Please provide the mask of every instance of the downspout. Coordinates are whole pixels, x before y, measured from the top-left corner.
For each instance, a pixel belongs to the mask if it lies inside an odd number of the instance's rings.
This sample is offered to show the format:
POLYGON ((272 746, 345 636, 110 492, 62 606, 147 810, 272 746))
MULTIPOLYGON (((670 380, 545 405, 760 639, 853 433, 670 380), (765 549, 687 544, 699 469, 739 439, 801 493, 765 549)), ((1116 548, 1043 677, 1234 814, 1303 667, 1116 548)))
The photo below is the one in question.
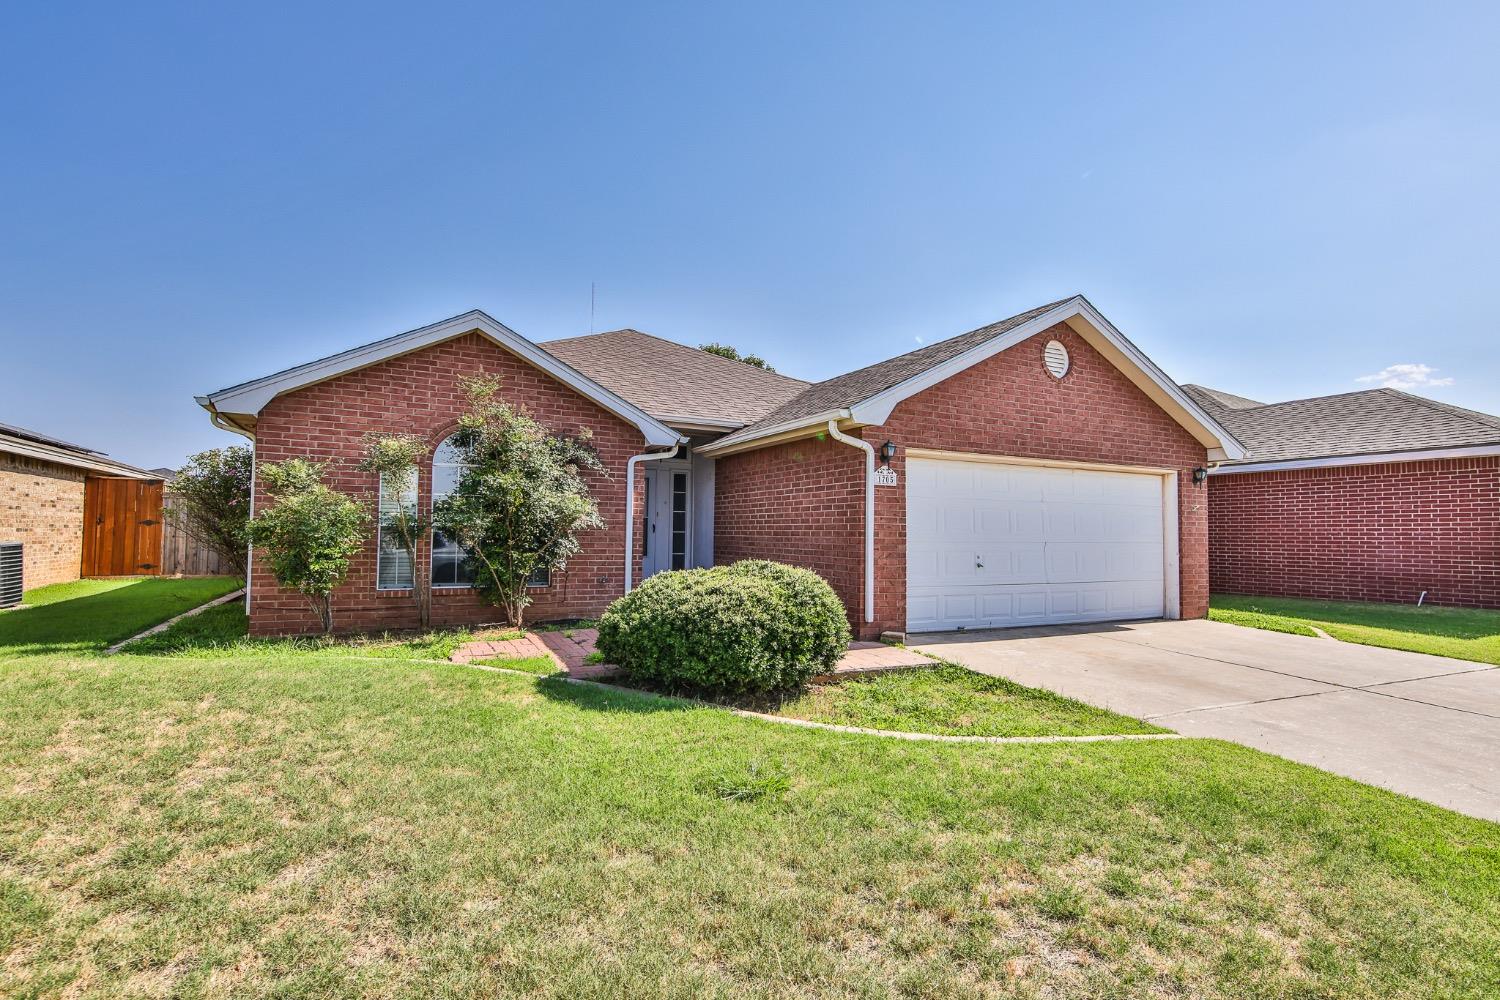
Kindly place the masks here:
MULTIPOLYGON (((251 583, 253 555, 253 542, 247 541, 247 548, 245 568, 245 584, 244 611, 248 619, 251 608, 251 598, 252 590, 251 583)), ((252 463, 248 512, 248 518, 253 521, 255 510, 255 498, 257 475, 257 450, 256 441, 252 436, 251 440, 252 456, 252 463)))
MULTIPOLYGON (((231 422, 213 406, 212 402, 203 396, 195 399, 209 412, 211 423, 217 428, 246 437, 250 442, 252 450, 252 462, 248 516, 250 520, 254 518, 257 457, 256 452, 256 438, 250 433, 231 422)), ((250 612, 251 598, 251 582, 253 555, 253 543, 247 542, 245 581, 244 610, 247 616, 250 612)))
POLYGON ((627 464, 624 559, 624 593, 629 594, 633 588, 633 556, 635 493, 635 476, 637 463, 644 461, 661 460, 673 458, 679 452, 680 442, 671 447, 669 451, 637 454, 629 458, 627 464))
POLYGON ((832 438, 845 444, 862 449, 865 453, 865 503, 864 526, 865 531, 864 546, 864 619, 868 624, 874 621, 874 602, 875 584, 874 577, 875 529, 874 518, 875 450, 869 442, 845 434, 837 427, 837 419, 829 419, 828 430, 832 438))

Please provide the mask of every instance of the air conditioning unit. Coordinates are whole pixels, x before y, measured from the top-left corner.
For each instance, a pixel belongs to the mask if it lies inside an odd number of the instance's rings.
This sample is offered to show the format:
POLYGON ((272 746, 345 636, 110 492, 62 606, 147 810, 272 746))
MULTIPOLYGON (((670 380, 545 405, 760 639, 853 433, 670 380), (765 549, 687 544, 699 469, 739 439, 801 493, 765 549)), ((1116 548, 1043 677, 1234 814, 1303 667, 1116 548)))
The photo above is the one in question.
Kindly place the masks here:
POLYGON ((14 607, 21 603, 23 594, 23 547, 21 542, 0 542, 0 608, 14 607))

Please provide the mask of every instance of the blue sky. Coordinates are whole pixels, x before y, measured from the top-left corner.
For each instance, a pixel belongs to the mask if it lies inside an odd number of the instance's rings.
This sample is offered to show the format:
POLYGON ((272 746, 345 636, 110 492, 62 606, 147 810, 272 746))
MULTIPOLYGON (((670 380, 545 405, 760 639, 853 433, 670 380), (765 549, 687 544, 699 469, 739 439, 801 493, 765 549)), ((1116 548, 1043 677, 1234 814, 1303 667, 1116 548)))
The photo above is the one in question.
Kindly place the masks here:
POLYGON ((1267 400, 1355 390, 1392 365, 1423 365, 1415 392, 1500 413, 1500 327, 1489 307, 1500 268, 1500 5, 1204 5, 796 4, 276 5, 12 3, 0 13, 0 419, 75 440, 144 466, 176 465, 188 452, 236 440, 211 428, 192 396, 479 306, 535 341, 588 332, 590 282, 597 284, 597 330, 629 325, 690 344, 716 339, 762 354, 787 373, 818 380, 1080 291, 1175 377, 1267 400))

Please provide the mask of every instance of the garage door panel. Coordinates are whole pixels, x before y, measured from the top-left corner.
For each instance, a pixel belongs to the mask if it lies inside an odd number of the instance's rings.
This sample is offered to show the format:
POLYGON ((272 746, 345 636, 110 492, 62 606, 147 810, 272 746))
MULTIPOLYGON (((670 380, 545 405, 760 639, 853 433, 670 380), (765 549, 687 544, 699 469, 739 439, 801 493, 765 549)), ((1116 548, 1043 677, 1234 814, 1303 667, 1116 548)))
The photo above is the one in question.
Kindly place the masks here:
POLYGON ((1073 474, 1072 470, 1049 468, 1038 468, 1036 473, 1041 483, 1041 501, 1071 501, 1075 497, 1073 474))
POLYGON ((908 462, 908 629, 912 631, 1087 621, 1156 616, 1164 613, 1162 495, 1159 476, 1033 466, 913 459, 908 462))
POLYGON ((1156 508, 1142 507, 1127 507, 1109 508, 1103 512, 1099 538, 1117 541, 1142 542, 1160 542, 1162 535, 1162 522, 1159 504, 1156 508))
POLYGON ((908 595, 908 629, 913 632, 1115 620, 1127 618, 1155 617, 1160 614, 1160 598, 1153 587, 1139 589, 1134 585, 1105 585, 1041 584, 977 588, 971 593, 912 593, 908 595))
POLYGON ((937 485, 939 467, 936 463, 911 461, 906 467, 909 507, 911 499, 932 497, 940 495, 937 485))
POLYGON ((944 465, 936 479, 936 487, 941 495, 952 497, 972 497, 976 495, 974 474, 972 469, 957 468, 950 463, 944 465))
POLYGON ((942 501, 937 525, 938 537, 947 541, 973 538, 976 515, 972 502, 963 502, 955 500, 942 501))
MULTIPOLYGON (((978 562, 983 568, 975 567, 971 581, 976 584, 1007 584, 1043 582, 1046 578, 1045 560, 1046 546, 1042 543, 1019 543, 1002 547, 988 548, 978 553, 978 562)), ((977 562, 971 554, 970 559, 971 565, 977 562)))
POLYGON ((1046 548, 1046 581, 1051 582, 1071 582, 1162 581, 1163 546, 1153 543, 1047 543, 1046 548))

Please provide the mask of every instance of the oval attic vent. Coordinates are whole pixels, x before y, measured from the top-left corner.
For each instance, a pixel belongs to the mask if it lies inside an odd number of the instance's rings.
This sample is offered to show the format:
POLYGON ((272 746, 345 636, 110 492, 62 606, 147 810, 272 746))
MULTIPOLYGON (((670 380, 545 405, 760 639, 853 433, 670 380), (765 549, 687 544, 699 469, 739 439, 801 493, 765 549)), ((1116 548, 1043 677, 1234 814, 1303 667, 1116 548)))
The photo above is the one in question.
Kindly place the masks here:
POLYGON ((1044 364, 1049 373, 1056 378, 1061 379, 1066 375, 1069 369, 1070 361, 1069 355, 1065 346, 1057 340, 1052 340, 1047 343, 1044 349, 1044 364))

